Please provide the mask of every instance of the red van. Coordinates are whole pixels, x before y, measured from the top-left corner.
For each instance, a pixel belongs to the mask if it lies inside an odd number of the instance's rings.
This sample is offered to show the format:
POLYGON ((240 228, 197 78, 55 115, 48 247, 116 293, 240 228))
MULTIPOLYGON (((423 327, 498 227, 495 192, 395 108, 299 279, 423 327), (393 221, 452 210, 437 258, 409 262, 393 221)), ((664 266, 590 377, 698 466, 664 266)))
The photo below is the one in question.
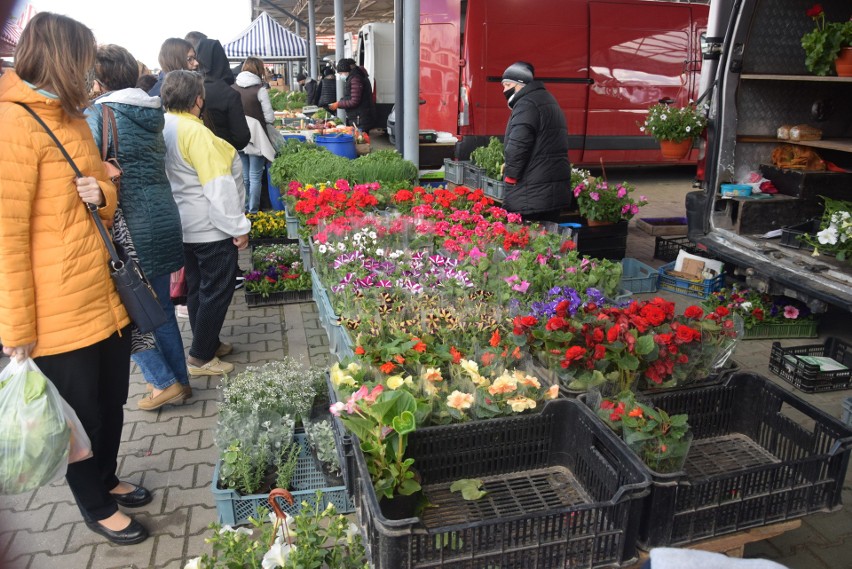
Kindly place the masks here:
MULTIPOLYGON (((466 158, 472 149, 486 144, 489 136, 503 136, 509 112, 499 84, 503 70, 514 61, 523 60, 534 64, 536 76, 561 103, 568 122, 572 163, 596 165, 602 157, 607 164, 650 164, 663 162, 655 139, 641 134, 636 123, 642 122, 648 108, 661 100, 680 105, 696 100, 701 61, 700 38, 707 25, 708 3, 666 2, 651 0, 538 0, 524 3, 516 0, 421 0, 420 95, 426 101, 420 109, 420 128, 454 133, 462 138, 457 149, 458 158, 466 158)), ((695 162, 696 152, 682 162, 695 162)))

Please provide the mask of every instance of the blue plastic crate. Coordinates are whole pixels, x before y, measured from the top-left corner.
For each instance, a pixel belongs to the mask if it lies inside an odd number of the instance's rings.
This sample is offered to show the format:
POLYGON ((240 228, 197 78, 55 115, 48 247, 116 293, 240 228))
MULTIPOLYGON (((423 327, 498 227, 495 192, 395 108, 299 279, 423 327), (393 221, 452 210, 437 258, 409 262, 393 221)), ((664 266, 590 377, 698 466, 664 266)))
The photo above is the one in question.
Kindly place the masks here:
POLYGON ((622 261, 622 277, 620 283, 620 287, 628 290, 635 294, 654 292, 657 290, 658 273, 657 269, 649 266, 633 258, 624 258, 622 261))
MULTIPOLYGON (((318 469, 310 451, 306 435, 302 433, 295 433, 294 442, 300 445, 297 467, 291 483, 291 493, 295 501, 292 506, 283 500, 279 500, 279 504, 285 512, 295 516, 301 509, 302 502, 315 503, 317 490, 321 490, 323 503, 332 502, 340 513, 347 513, 355 511, 345 486, 327 487, 324 474, 318 469)), ((220 461, 216 461, 211 488, 216 505, 219 523, 230 525, 239 525, 248 523, 248 517, 259 518, 261 508, 271 511, 268 500, 269 494, 257 494, 242 496, 233 490, 218 488, 220 461)))
POLYGON ((705 279, 696 281, 692 281, 687 279, 666 274, 667 271, 674 270, 675 261, 659 267, 658 286, 658 290, 665 290, 688 296, 699 298, 706 298, 712 293, 720 290, 724 288, 725 278, 724 272, 710 279, 705 279))

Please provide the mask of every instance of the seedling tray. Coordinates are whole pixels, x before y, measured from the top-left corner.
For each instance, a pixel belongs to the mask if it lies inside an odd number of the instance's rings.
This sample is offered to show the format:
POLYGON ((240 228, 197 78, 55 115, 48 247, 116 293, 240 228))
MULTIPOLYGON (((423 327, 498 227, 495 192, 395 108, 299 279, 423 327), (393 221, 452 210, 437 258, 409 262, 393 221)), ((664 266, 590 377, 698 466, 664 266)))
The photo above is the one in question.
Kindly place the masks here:
POLYGON ((762 377, 752 373, 734 372, 722 384, 668 393, 646 394, 651 404, 673 414, 687 413, 695 437, 682 472, 670 474, 652 473, 652 492, 646 500, 639 542, 644 549, 661 546, 680 546, 700 540, 784 521, 820 511, 831 511, 841 507, 841 493, 852 446, 852 431, 837 420, 762 377), (805 415, 813 426, 807 428, 801 425, 800 415, 805 415))
POLYGON ((407 569, 439 567, 447 569, 498 567, 502 569, 587 568, 605 567, 629 562, 636 558, 635 540, 640 511, 636 506, 647 493, 647 480, 637 459, 612 432, 578 402, 561 399, 546 403, 541 413, 419 429, 410 435, 407 456, 414 457, 427 499, 441 507, 424 510, 423 516, 392 521, 383 516, 356 438, 352 440, 359 474, 356 497, 373 565, 376 569, 407 569), (449 494, 448 487, 455 479, 480 478, 488 494, 479 500, 466 502, 457 494, 449 494))

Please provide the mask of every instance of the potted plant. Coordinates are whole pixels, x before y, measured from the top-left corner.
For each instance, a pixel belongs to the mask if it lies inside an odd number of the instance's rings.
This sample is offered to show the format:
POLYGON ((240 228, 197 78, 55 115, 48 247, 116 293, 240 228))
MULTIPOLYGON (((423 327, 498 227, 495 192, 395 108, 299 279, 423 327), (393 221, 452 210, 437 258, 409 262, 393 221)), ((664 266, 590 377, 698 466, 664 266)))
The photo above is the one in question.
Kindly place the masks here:
POLYGON ((852 201, 835 200, 824 197, 825 208, 820 227, 820 231, 815 235, 805 234, 800 237, 814 248, 814 256, 824 253, 833 254, 838 261, 852 261, 852 201))
POLYGON ((698 108, 691 100, 688 105, 683 107, 677 107, 662 103, 655 104, 649 110, 645 121, 639 125, 639 130, 652 136, 659 142, 663 156, 667 158, 678 159, 684 158, 689 154, 693 141, 705 128, 707 120, 703 109, 698 108))
POLYGON ((813 313, 806 304, 798 300, 781 296, 773 296, 751 289, 735 286, 728 289, 723 289, 708 296, 702 304, 710 311, 714 311, 721 306, 740 317, 744 325, 744 339, 770 338, 817 337, 817 322, 813 313))
POLYGON ((370 153, 371 150, 369 134, 363 131, 359 130, 355 134, 354 138, 356 153, 359 157, 370 153))
POLYGON ((595 410, 599 417, 611 428, 622 435, 625 442, 637 455, 649 469, 657 473, 666 474, 682 470, 694 435, 690 430, 687 414, 670 415, 662 409, 636 401, 634 394, 630 391, 623 391, 614 397, 602 399, 595 410))
POLYGON ((808 70, 819 76, 829 75, 834 69, 839 76, 852 76, 852 19, 844 22, 826 22, 824 10, 820 4, 816 4, 805 12, 815 22, 815 28, 801 37, 801 44, 806 53, 805 64, 808 70))
POLYGON ((247 305, 251 307, 258 306, 303 302, 311 299, 311 285, 310 274, 303 269, 298 244, 279 244, 257 247, 252 252, 253 270, 245 275, 245 293, 247 305))
POLYGON ((648 203, 644 195, 640 195, 638 201, 633 199, 631 195, 634 191, 633 185, 624 182, 617 184, 609 184, 605 179, 598 177, 581 183, 575 187, 573 192, 578 204, 580 215, 586 219, 588 226, 613 224, 623 220, 628 221, 638 212, 640 207, 648 203))

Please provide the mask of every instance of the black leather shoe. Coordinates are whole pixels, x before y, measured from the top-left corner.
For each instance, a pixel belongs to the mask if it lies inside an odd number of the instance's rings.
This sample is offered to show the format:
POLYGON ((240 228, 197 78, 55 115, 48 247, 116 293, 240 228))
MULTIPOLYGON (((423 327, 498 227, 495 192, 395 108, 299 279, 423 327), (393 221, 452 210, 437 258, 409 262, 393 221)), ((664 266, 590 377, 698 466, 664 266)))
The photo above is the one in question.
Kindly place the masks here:
POLYGON ((85 523, 90 530, 105 537, 111 542, 118 545, 130 545, 139 543, 147 539, 149 535, 147 529, 136 520, 131 519, 130 524, 123 530, 114 531, 107 528, 96 521, 86 521, 85 523))
POLYGON ((153 497, 150 491, 140 486, 135 486, 134 490, 130 492, 122 494, 111 493, 111 495, 119 505, 128 508, 135 508, 144 506, 152 501, 153 497))

